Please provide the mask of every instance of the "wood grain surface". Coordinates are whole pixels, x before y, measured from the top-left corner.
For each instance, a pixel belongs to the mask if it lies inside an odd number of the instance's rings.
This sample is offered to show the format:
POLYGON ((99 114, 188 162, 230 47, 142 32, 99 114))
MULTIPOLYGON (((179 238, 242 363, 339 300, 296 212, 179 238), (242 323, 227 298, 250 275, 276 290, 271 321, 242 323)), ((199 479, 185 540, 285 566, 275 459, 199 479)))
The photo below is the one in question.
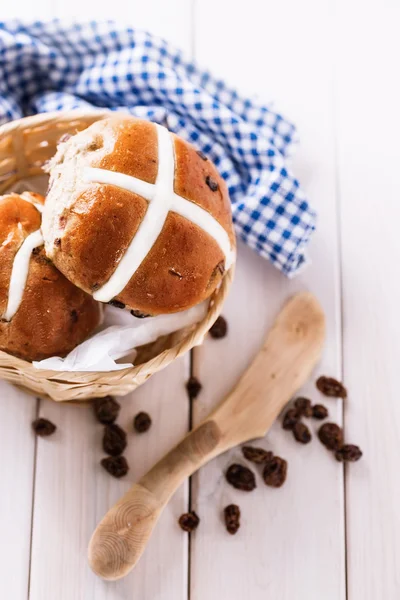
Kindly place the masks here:
POLYGON ((223 340, 208 339, 194 354, 193 372, 202 380, 203 391, 190 407, 183 385, 189 374, 189 360, 178 362, 125 400, 120 423, 127 428, 138 409, 149 410, 155 424, 143 437, 130 433, 128 457, 132 469, 123 482, 112 479, 99 467, 101 427, 95 424, 90 410, 56 406, 42 400, 37 410, 57 423, 58 431, 52 439, 35 441, 29 426, 37 411, 36 401, 3 383, 1 389, 0 598, 44 600, 221 600, 266 600, 397 600, 400 596, 400 471, 396 462, 400 435, 400 406, 397 382, 400 331, 397 263, 399 255, 400 185, 397 166, 400 128, 398 76, 400 6, 394 0, 334 0, 274 1, 182 0, 113 1, 112 5, 80 0, 19 0, 1 5, 1 18, 115 18, 163 36, 247 95, 256 94, 266 102, 272 101, 297 124, 301 141, 292 167, 319 213, 318 230, 309 249, 313 264, 299 277, 290 282, 240 243, 236 281, 225 310, 230 334, 223 340), (302 447, 277 424, 259 444, 289 460, 288 482, 278 491, 263 487, 248 495, 227 486, 222 474, 230 462, 242 460, 240 450, 233 450, 204 466, 168 505, 138 567, 124 580, 106 584, 93 575, 86 561, 86 547, 96 523, 117 498, 188 431, 189 423, 198 424, 228 391, 256 353, 282 302, 298 290, 309 289, 319 298, 327 317, 327 343, 321 364, 302 392, 316 401, 322 400, 313 383, 318 373, 343 377, 350 391, 343 410, 342 401, 326 400, 332 422, 344 423, 346 438, 364 449, 363 461, 343 469, 316 440, 302 447), (222 509, 233 501, 242 509, 242 526, 236 536, 229 536, 223 526, 222 509), (175 522, 191 506, 201 518, 199 529, 188 537, 175 522))

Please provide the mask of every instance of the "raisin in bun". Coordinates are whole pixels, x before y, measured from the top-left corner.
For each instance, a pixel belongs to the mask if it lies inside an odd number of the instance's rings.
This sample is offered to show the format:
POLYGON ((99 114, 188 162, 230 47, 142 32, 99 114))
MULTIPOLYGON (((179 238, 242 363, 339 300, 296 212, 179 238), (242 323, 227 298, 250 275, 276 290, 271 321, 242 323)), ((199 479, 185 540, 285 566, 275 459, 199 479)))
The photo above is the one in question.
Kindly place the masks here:
POLYGON ((210 296, 235 258, 235 244, 230 203, 226 185, 214 166, 202 153, 160 125, 127 117, 111 117, 97 122, 60 144, 56 154, 49 164, 50 186, 43 215, 43 233, 47 255, 69 280, 101 302, 110 302, 120 307, 129 309, 137 316, 177 312, 195 305, 210 296))
POLYGON ((27 360, 39 360, 55 355, 64 356, 87 337, 100 322, 100 306, 92 297, 73 285, 53 266, 45 255, 40 227, 44 198, 37 194, 25 193, 21 195, 11 193, 0 198, 0 349, 6 352, 27 360))

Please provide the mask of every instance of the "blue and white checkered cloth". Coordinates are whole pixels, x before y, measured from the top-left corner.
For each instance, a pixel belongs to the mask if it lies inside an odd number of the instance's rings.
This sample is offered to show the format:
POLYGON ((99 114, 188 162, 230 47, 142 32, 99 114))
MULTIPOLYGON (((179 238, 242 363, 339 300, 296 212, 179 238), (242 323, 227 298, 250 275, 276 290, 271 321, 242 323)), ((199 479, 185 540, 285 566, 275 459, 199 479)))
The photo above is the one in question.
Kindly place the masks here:
POLYGON ((315 225, 315 214, 287 164, 296 135, 294 126, 273 110, 257 101, 243 98, 223 82, 189 62, 166 42, 147 33, 108 22, 76 24, 67 24, 56 20, 49 22, 23 23, 19 21, 0 22, 0 123, 40 112, 96 107, 124 110, 135 116, 165 124, 169 129, 191 142, 214 162, 227 183, 231 199, 236 232, 242 240, 289 276, 294 275, 305 262, 305 248, 315 225))

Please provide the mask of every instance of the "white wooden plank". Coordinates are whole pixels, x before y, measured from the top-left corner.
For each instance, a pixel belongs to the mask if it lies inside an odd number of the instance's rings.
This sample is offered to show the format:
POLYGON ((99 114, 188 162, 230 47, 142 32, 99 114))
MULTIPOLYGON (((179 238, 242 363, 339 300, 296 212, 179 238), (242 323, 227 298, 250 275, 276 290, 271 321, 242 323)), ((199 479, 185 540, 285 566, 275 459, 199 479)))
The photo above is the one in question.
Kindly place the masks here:
POLYGON ((1 20, 14 19, 28 19, 35 20, 46 19, 52 16, 52 8, 55 3, 51 0, 38 0, 33 3, 26 0, 19 0, 18 2, 4 3, 3 1, 1 8, 1 20))
POLYGON ((30 600, 61 599, 97 600, 147 598, 158 600, 177 600, 186 598, 187 584, 187 539, 177 525, 177 518, 187 507, 187 486, 183 486, 168 505, 138 566, 128 577, 117 583, 104 583, 91 572, 86 559, 87 544, 97 523, 114 502, 171 447, 187 432, 189 404, 184 386, 188 363, 180 360, 127 397, 119 399, 123 407, 118 422, 128 433, 129 444, 125 454, 132 470, 124 479, 117 480, 108 475, 98 463, 104 455, 101 446, 103 427, 95 422, 91 407, 62 406, 48 401, 42 403, 41 414, 58 425, 58 432, 51 438, 40 440, 38 445, 34 516, 30 600), (133 433, 132 423, 133 416, 141 410, 147 411, 153 419, 152 427, 146 434, 133 433))
POLYGON ((178 47, 185 49, 189 52, 191 45, 191 27, 190 22, 192 7, 192 1, 176 0, 172 2, 164 2, 160 0, 148 0, 144 2, 137 0, 132 0, 128 6, 125 0, 114 0, 112 6, 93 0, 70 0, 66 3, 62 0, 37 0, 33 3, 26 0, 20 0, 16 3, 3 3, 1 9, 1 20, 17 18, 31 19, 35 20, 57 18, 83 21, 88 20, 114 19, 129 26, 144 29, 170 40, 178 47))
MULTIPOLYGON (((86 549, 90 536, 101 517, 132 483, 186 433, 189 421, 189 406, 184 385, 190 369, 188 360, 178 362, 131 395, 122 399, 123 409, 119 422, 130 432, 133 415, 141 409, 147 410, 155 421, 150 431, 142 436, 130 434, 130 442, 126 455, 132 469, 124 480, 118 481, 107 475, 98 464, 103 454, 101 448, 102 427, 95 424, 90 409, 69 407, 45 402, 40 412, 58 424, 60 432, 51 440, 41 440, 38 447, 31 568, 30 600, 61 599, 103 600, 114 599, 149 598, 156 600, 177 600, 186 598, 188 565, 187 553, 188 543, 177 524, 177 517, 187 509, 187 485, 182 487, 174 497, 162 517, 146 552, 135 571, 121 582, 105 583, 92 574, 87 564, 86 549)), ((113 3, 112 12, 93 1, 83 3, 73 0, 67 3, 56 2, 51 16, 89 18, 116 18, 127 24, 148 29, 171 40, 189 50, 190 4, 180 0, 169 3, 167 10, 162 0, 152 0, 146 4, 130 3, 128 11, 126 3, 117 0, 113 3), (165 17, 174 13, 174 19, 165 17)))
POLYGON ((1 9, 1 20, 20 18, 38 20, 55 18, 84 21, 91 20, 113 19, 128 26, 147 30, 156 35, 164 37, 175 45, 190 53, 192 36, 191 18, 192 14, 192 1, 176 0, 172 2, 164 2, 160 0, 148 0, 144 2, 137 0, 131 0, 128 6, 125 0, 113 0, 112 6, 93 0, 70 0, 66 2, 62 0, 37 0, 33 3, 26 0, 20 0, 16 3, 3 3, 1 9))
POLYGON ((113 0, 112 9, 108 4, 99 2, 95 0, 87 0, 83 2, 79 0, 70 0, 67 4, 62 0, 57 0, 53 5, 54 16, 64 19, 76 19, 78 14, 80 20, 92 20, 113 19, 127 26, 147 30, 154 34, 165 38, 180 48, 190 51, 191 43, 191 1, 177 0, 170 2, 159 0, 148 0, 144 2, 137 0, 131 0, 127 6, 126 0, 113 0))
MULTIPOLYGON (((230 329, 229 337, 220 341, 207 340, 205 346, 196 351, 195 369, 204 386, 202 394, 194 404, 194 419, 197 423, 229 389, 259 347, 266 330, 284 299, 298 289, 308 288, 316 293, 325 308, 328 326, 327 346, 319 371, 340 376, 341 358, 335 175, 330 19, 331 1, 310 0, 302 3, 287 0, 279 3, 248 0, 240 11, 231 10, 231 3, 203 0, 196 13, 196 57, 248 94, 256 92, 269 101, 272 97, 298 124, 302 141, 294 169, 319 211, 319 228, 311 249, 313 265, 300 277, 291 283, 248 250, 240 249, 236 280, 225 310, 230 329), (221 26, 229 13, 229 22, 221 44, 221 26)), ((342 467, 331 458, 317 440, 305 447, 299 445, 277 423, 262 444, 289 460, 289 476, 286 485, 279 490, 266 488, 259 477, 257 490, 251 494, 236 491, 224 481, 223 472, 235 459, 243 462, 238 448, 214 461, 193 478, 192 504, 202 520, 191 543, 191 600, 226 597, 234 600, 245 597, 257 600, 267 597, 283 600, 295 598, 337 600, 345 598, 343 479, 342 467), (234 539, 226 533, 222 522, 221 511, 229 502, 238 502, 243 514, 242 528, 234 539)), ((339 401, 327 401, 332 419, 340 424, 342 407, 339 401)), ((320 399, 311 381, 303 391, 315 400, 320 399)))
POLYGON ((346 472, 347 542, 348 548, 348 600, 396 599, 400 594, 400 520, 398 506, 400 495, 400 476, 397 451, 400 434, 400 406, 398 396, 398 359, 400 352, 398 261, 400 254, 400 239, 398 235, 400 183, 398 172, 398 142, 400 135, 400 91, 396 76, 400 46, 398 31, 400 8, 398 3, 370 1, 366 3, 357 0, 353 3, 339 2, 336 16, 340 34, 337 63, 337 103, 339 180, 342 228, 344 308, 344 373, 350 396, 345 405, 345 430, 348 440, 360 445, 365 452, 362 462, 349 466, 346 472))
POLYGON ((34 435, 31 428, 31 424, 35 417, 37 402, 35 398, 27 395, 4 382, 0 382, 0 405, 1 417, 0 421, 1 461, 0 471, 1 481, 0 506, 0 597, 21 600, 27 597, 28 585, 31 527, 32 500, 35 446, 34 435))

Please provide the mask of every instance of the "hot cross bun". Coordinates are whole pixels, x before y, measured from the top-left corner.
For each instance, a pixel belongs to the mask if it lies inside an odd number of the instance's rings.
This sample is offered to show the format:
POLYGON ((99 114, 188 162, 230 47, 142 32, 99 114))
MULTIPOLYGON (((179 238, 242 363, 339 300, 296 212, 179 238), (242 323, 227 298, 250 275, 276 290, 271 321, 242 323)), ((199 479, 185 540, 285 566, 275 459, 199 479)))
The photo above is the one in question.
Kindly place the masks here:
POLYGON ((24 194, 10 194, 0 197, 0 349, 6 352, 27 360, 39 360, 55 355, 63 356, 88 337, 99 323, 101 314, 100 305, 92 297, 73 285, 51 264, 44 251, 42 235, 40 229, 44 198, 37 194, 24 192, 24 194))
POLYGON ((98 300, 131 310, 137 316, 177 312, 195 305, 210 296, 235 259, 235 238, 232 223, 231 208, 226 184, 211 161, 189 144, 160 125, 128 117, 113 116, 99 121, 61 143, 49 166, 50 184, 43 216, 43 233, 47 255, 68 279, 98 300))

